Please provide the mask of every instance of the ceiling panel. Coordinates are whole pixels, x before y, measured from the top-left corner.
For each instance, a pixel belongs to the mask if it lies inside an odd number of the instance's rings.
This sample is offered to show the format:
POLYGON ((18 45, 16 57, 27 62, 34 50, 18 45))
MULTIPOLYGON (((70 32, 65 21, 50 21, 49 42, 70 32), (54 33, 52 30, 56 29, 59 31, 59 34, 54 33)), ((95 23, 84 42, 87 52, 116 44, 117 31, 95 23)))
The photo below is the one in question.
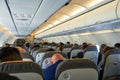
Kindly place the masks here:
POLYGON ((29 33, 29 31, 27 30, 31 23, 33 18, 42 2, 42 0, 35 0, 37 1, 31 0, 9 0, 8 3, 8 5, 11 11, 13 19, 15 23, 15 25, 18 31, 18 35, 26 35, 24 34, 28 35, 29 33))
POLYGON ((8 9, 6 5, 5 0, 0 0, 0 24, 4 25, 4 26, 10 30, 12 32, 14 32, 14 34, 17 34, 17 32, 15 28, 10 15, 8 9))
POLYGON ((37 13, 30 26, 29 29, 33 29, 34 27, 34 29, 40 26, 40 24, 42 24, 44 22, 50 17, 59 9, 65 5, 69 0, 44 0, 41 5, 37 13), (39 22, 38 23, 38 21, 39 21, 39 22))

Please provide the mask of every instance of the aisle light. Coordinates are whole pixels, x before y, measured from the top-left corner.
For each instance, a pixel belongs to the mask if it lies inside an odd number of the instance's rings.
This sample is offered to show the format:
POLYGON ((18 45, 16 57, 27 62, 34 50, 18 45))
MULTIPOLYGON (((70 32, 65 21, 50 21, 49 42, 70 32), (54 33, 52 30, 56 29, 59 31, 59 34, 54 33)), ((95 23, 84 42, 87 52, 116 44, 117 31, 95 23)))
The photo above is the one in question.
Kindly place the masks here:
POLYGON ((42 27, 44 27, 39 29, 38 27, 38 30, 34 32, 34 36, 35 35, 44 31, 45 30, 46 30, 52 27, 53 25, 49 23, 46 22, 46 23, 41 26, 42 27))
POLYGON ((81 5, 73 4, 71 4, 67 6, 69 7, 73 10, 69 12, 68 15, 70 15, 72 17, 77 15, 83 12, 83 11, 88 10, 86 8, 81 6, 81 5))
POLYGON ((71 17, 66 15, 61 15, 60 19, 58 19, 62 22, 69 19, 71 17))
POLYGON ((112 33, 114 31, 110 30, 104 30, 100 31, 92 32, 92 34, 99 34, 108 33, 112 33))
POLYGON ((72 34, 74 35, 70 35, 73 36, 78 36, 78 34, 72 34))
POLYGON ((91 35, 93 33, 87 32, 85 33, 78 34, 81 35, 91 35))

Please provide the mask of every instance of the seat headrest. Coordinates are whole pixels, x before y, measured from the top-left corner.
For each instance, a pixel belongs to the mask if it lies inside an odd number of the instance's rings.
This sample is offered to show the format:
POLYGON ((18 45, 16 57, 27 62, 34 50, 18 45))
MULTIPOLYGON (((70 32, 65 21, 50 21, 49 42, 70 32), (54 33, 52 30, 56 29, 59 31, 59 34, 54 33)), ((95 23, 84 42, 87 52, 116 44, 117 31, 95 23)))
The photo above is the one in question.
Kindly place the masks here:
MULTIPOLYGON (((76 69, 78 70, 83 69, 83 70, 86 69, 91 69, 97 72, 98 74, 97 66, 91 61, 87 59, 76 59, 72 60, 65 60, 60 63, 57 68, 56 73, 56 80, 62 72, 71 70, 76 69)), ((79 74, 79 73, 78 72, 78 74, 79 74)))
MULTIPOLYGON (((10 62, 5 62, 5 63, 0 64, 0 71, 1 73, 9 73, 9 74, 14 74, 17 75, 17 74, 20 74, 20 73, 23 74, 23 73, 26 73, 27 74, 28 73, 29 74, 30 73, 31 74, 31 73, 34 73, 37 74, 38 76, 41 76, 44 79, 44 76, 41 67, 38 64, 31 61, 10 61, 10 62)), ((27 75, 28 76, 28 75, 27 75)), ((29 76, 30 76, 30 75, 29 76)))

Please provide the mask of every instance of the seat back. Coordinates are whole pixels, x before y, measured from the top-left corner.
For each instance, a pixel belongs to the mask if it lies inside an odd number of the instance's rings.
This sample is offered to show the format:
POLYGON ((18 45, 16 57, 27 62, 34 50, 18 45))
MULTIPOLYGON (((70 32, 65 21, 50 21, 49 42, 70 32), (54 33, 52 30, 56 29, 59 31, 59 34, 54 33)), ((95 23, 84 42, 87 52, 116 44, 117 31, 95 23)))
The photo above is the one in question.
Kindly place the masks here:
POLYGON ((65 45, 62 52, 65 53, 66 57, 69 51, 70 52, 72 48, 72 45, 65 45))
POLYGON ((87 48, 84 54, 84 58, 87 58, 94 62, 96 65, 98 61, 98 57, 99 53, 96 46, 91 46, 87 48))
POLYGON ((103 76, 103 80, 109 80, 114 77, 119 78, 119 79, 115 79, 118 80, 120 80, 120 56, 120 50, 112 50, 108 52, 106 57, 105 60, 105 64, 103 76))
POLYGON ((46 69, 48 67, 52 65, 51 58, 48 58, 44 59, 44 60, 42 64, 42 69, 46 69))
POLYGON ((91 61, 87 59, 76 59, 74 60, 66 60, 60 63, 57 68, 56 73, 56 80, 98 80, 98 73, 96 65, 91 61))
POLYGON ((34 60, 33 56, 27 53, 21 53, 21 55, 23 59, 23 61, 34 61, 34 60))
POLYGON ((36 61, 35 62, 39 64, 40 66, 41 64, 42 59, 46 52, 39 52, 36 57, 36 61))
POLYGON ((9 73, 9 74, 17 77, 21 80, 45 80, 44 77, 41 67, 37 64, 33 62, 19 61, 15 61, 17 62, 8 62, 0 64, 0 72, 3 73, 9 73))
POLYGON ((83 52, 82 48, 80 47, 82 46, 79 46, 77 47, 73 49, 72 49, 71 53, 70 57, 71 55, 71 58, 77 57, 78 53, 83 52))
POLYGON ((44 55, 47 51, 47 48, 40 48, 37 52, 35 59, 35 62, 39 64, 40 66, 41 64, 41 60, 44 55))

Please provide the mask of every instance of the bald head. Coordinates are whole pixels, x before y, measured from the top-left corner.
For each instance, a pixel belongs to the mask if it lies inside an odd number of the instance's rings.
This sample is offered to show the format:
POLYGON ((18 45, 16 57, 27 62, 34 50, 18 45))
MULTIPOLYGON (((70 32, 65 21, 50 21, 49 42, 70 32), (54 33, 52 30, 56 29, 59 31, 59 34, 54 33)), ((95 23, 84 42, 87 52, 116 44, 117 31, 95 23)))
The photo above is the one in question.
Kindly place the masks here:
POLYGON ((51 61, 53 64, 60 60, 64 60, 65 59, 61 54, 57 53, 53 55, 51 59, 51 61))

